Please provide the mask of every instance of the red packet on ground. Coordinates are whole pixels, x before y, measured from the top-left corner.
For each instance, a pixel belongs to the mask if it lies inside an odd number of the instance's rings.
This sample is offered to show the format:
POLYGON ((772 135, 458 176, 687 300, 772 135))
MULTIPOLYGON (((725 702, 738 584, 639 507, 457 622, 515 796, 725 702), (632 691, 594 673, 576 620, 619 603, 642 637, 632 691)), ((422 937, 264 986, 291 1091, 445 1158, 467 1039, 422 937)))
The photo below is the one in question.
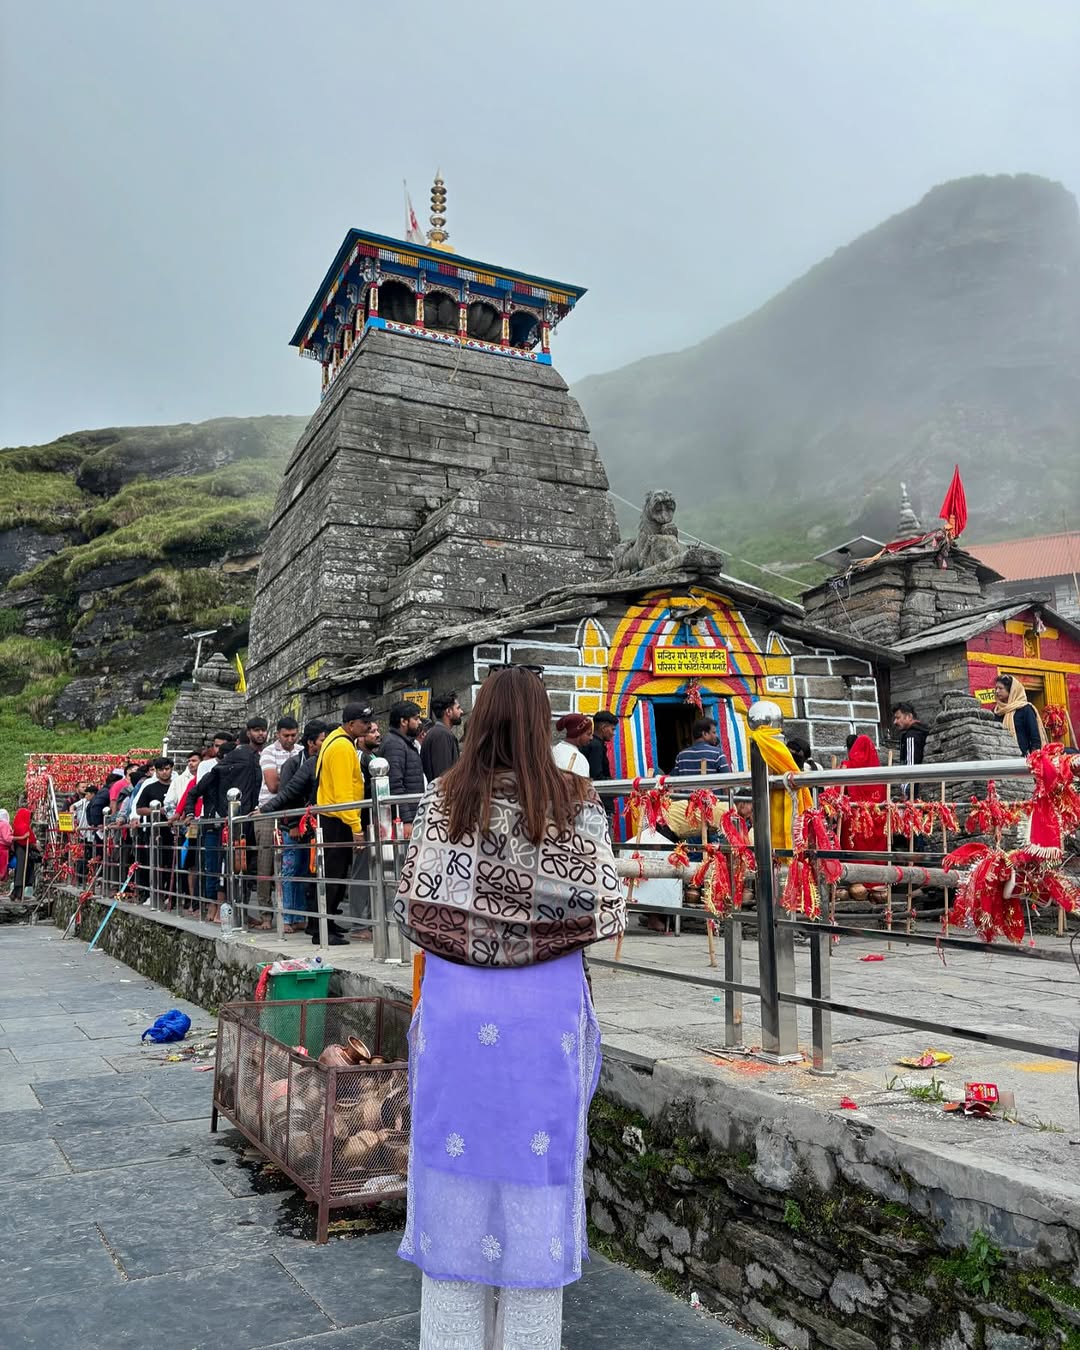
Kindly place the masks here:
POLYGON ((871 953, 859 958, 861 962, 879 962, 884 961, 885 957, 881 954, 871 953))
POLYGON ((965 1103, 977 1102, 995 1106, 999 1100, 998 1087, 992 1083, 969 1082, 965 1084, 965 1103))
POLYGON ((851 1098, 843 1095, 840 1099, 839 1105, 841 1109, 852 1110, 857 1110, 858 1108, 857 1103, 851 1098))

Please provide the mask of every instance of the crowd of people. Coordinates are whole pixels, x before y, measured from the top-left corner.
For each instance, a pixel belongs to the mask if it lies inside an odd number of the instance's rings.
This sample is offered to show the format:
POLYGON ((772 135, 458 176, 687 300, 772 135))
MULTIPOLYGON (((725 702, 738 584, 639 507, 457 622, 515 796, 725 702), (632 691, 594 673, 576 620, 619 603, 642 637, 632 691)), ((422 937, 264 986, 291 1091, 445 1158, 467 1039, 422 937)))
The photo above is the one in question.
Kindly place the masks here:
MULTIPOLYGON (((277 875, 281 878, 285 932, 305 932, 319 942, 313 849, 316 818, 321 826, 330 945, 370 938, 369 840, 373 837, 371 763, 378 756, 386 759, 388 794, 416 794, 457 761, 462 710, 455 692, 434 698, 429 721, 416 703, 403 701, 391 706, 385 737, 368 704, 346 705, 338 726, 314 719, 301 727, 293 716, 278 718, 272 735, 266 718, 250 717, 241 731, 223 730, 184 757, 181 769, 165 754, 145 762, 130 761, 99 784, 86 784, 68 805, 74 819, 76 882, 81 885, 108 860, 128 898, 170 909, 217 922, 226 899, 226 865, 230 846, 239 900, 253 929, 272 928, 277 875), (235 801, 235 837, 229 842, 230 801, 235 801), (341 923, 347 906, 352 925, 341 923)), ((25 807, 11 823, 0 810, 0 863, 15 869, 14 898, 32 886, 38 851, 25 807)), ((416 805, 401 802, 391 826, 398 839, 408 840, 416 805)))

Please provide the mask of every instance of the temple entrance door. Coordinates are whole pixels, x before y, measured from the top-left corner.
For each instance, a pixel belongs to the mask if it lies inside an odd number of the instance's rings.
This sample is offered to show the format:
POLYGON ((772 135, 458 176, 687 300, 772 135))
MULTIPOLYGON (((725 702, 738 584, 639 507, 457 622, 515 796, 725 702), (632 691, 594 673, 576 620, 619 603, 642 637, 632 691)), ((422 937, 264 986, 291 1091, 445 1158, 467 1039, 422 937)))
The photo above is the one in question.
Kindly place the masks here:
POLYGON ((669 701, 652 700, 652 706, 657 764, 656 768, 659 773, 671 773, 678 752, 692 743, 692 728, 694 722, 700 714, 694 706, 680 701, 669 701))

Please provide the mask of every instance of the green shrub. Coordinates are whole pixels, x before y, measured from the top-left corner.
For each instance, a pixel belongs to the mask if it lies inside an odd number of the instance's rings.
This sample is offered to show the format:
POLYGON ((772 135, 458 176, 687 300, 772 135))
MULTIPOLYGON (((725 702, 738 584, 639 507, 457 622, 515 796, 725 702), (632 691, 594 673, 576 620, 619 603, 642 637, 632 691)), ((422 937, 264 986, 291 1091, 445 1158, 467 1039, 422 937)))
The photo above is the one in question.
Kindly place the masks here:
POLYGON ((15 528, 21 525, 34 525, 51 532, 73 524, 75 513, 85 502, 84 496, 71 477, 61 472, 15 470, 5 465, 0 453, 0 530, 15 528))

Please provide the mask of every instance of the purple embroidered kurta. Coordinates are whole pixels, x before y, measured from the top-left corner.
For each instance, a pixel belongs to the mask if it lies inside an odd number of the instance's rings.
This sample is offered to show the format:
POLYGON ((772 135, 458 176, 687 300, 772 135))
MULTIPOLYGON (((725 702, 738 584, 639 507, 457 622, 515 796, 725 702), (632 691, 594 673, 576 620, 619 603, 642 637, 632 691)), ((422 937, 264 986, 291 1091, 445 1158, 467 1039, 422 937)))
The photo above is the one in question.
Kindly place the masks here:
POLYGON ((581 956, 577 953, 521 969, 488 969, 456 965, 428 954, 422 995, 410 1032, 410 1087, 412 1110, 407 1223, 399 1254, 435 1279, 468 1281, 504 1287, 560 1287, 579 1278, 587 1250, 583 1180, 587 1113, 600 1071, 600 1036, 586 985, 581 956))

